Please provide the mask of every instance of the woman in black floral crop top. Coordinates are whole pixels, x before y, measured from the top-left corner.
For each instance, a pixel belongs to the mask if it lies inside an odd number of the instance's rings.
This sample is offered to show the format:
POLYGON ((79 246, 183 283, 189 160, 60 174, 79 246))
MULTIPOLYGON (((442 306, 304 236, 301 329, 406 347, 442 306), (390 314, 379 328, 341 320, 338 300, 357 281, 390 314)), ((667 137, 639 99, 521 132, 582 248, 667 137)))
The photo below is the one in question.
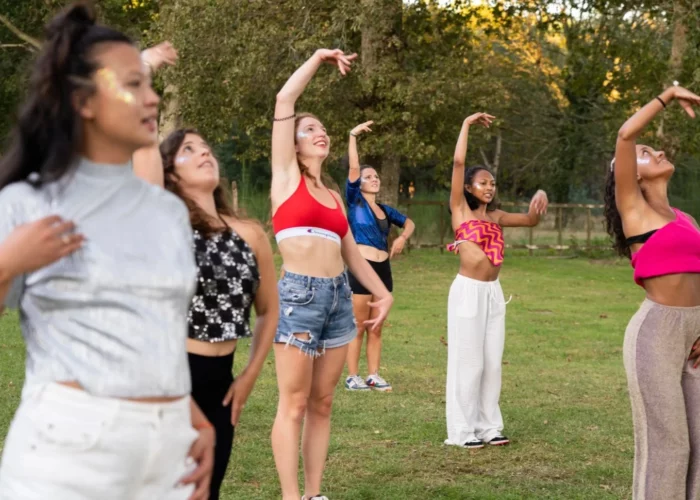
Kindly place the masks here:
POLYGON ((235 425, 271 348, 279 316, 277 285, 271 246, 268 237, 258 222, 237 217, 227 198, 220 180, 218 163, 209 146, 199 133, 190 129, 180 129, 171 133, 160 147, 140 150, 134 156, 134 170, 137 175, 176 194, 184 200, 189 210, 193 233, 193 245, 199 273, 197 287, 188 313, 189 335, 187 346, 192 382, 192 396, 216 429, 216 445, 209 500, 217 500, 231 453, 235 425), (252 336, 248 365, 234 380, 232 374, 234 355, 238 339, 252 336), (249 327, 251 307, 255 308, 256 316, 254 328, 249 327))

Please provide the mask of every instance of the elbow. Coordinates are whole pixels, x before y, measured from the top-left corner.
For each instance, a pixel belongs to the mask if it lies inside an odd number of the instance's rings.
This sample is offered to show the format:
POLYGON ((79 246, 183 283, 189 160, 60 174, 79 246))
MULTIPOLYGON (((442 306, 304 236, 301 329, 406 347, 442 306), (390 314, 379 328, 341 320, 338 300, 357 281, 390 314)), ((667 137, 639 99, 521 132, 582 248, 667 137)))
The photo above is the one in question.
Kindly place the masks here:
POLYGON ((294 96, 286 90, 282 89, 277 93, 276 98, 276 102, 279 103, 285 103, 294 102, 295 100, 294 96))
POLYGON ((633 139, 634 139, 634 135, 629 129, 629 128, 624 125, 623 125, 618 132, 617 139, 619 141, 629 141, 633 139))
POLYGON ((455 159, 453 162, 453 168, 464 168, 465 166, 465 161, 460 159, 455 159))

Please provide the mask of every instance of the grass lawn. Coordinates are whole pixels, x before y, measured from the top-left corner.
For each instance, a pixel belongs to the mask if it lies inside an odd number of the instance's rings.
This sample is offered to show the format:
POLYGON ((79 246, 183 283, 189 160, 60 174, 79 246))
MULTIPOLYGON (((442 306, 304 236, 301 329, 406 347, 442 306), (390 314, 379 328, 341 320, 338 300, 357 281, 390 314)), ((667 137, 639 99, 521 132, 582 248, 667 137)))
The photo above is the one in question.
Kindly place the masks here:
MULTIPOLYGON (((501 276, 505 296, 514 295, 508 308, 501 405, 507 434, 514 442, 508 447, 470 451, 442 445, 445 438, 446 306, 448 289, 458 269, 457 257, 434 250, 415 251, 394 261, 395 305, 384 332, 384 347, 381 374, 394 385, 394 393, 347 393, 339 383, 333 417, 333 429, 323 492, 333 500, 376 499, 617 499, 630 497, 633 453, 632 425, 621 354, 625 326, 643 298, 642 290, 633 283, 629 264, 618 261, 591 261, 583 259, 507 256, 501 276)), ((279 488, 268 438, 276 410, 277 394, 272 354, 245 410, 237 432, 232 459, 222 499, 279 499, 279 488)), ((0 320, 0 435, 4 436, 19 399, 23 376, 23 346, 14 312, 0 320)), ((245 363, 247 344, 242 342, 237 355, 237 372, 245 363)))

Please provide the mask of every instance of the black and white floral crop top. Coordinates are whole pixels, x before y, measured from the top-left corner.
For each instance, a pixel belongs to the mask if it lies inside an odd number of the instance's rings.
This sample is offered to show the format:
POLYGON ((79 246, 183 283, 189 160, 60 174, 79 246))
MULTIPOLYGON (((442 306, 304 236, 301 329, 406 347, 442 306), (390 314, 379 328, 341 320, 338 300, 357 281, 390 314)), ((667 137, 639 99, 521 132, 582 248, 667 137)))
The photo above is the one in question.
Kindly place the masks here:
POLYGON ((259 271, 253 250, 232 228, 205 237, 198 229, 193 231, 193 244, 198 273, 197 287, 188 313, 189 338, 212 343, 238 339, 251 336, 250 313, 260 281, 259 271))

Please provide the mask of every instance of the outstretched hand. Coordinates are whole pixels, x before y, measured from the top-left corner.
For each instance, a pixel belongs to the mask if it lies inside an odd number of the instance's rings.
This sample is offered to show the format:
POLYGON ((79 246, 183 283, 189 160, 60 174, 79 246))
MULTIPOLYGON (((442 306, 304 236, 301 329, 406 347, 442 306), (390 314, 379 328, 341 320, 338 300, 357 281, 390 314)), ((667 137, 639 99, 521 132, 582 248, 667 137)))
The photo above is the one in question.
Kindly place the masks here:
POLYGON ((345 54, 341 49, 318 49, 316 54, 322 61, 335 66, 338 66, 340 73, 345 76, 350 71, 353 60, 357 59, 357 54, 345 54))
POLYGON ((700 105, 700 97, 692 92, 682 87, 675 86, 673 96, 678 101, 680 105, 691 118, 695 118, 695 113, 692 106, 696 106, 700 105))
POLYGON ((542 190, 538 190, 533 197, 530 204, 530 209, 534 208, 537 215, 547 214, 548 200, 546 193, 542 190))
POLYGON ((74 232, 75 226, 72 221, 66 221, 55 214, 32 222, 17 226, 5 239, 0 246, 0 258, 3 267, 10 277, 35 271, 73 253, 82 247, 84 236, 74 232))
POLYGON ((364 132, 370 132, 372 131, 370 127, 374 123, 371 119, 370 121, 365 122, 356 126, 350 131, 351 135, 357 136, 364 132))
POLYGON ((475 124, 479 124, 484 126, 488 128, 495 117, 484 112, 480 112, 471 115, 465 119, 465 123, 469 125, 475 124))
POLYGON ((700 364, 700 339, 697 339, 691 348, 691 352, 689 356, 689 360, 693 361, 694 360, 693 364, 693 368, 697 368, 700 364))
POLYGON ((178 59, 178 55, 177 51, 171 43, 167 41, 164 41, 154 46, 144 50, 141 54, 142 59, 154 72, 164 65, 174 65, 178 59))
POLYGON ((365 321, 364 324, 370 331, 374 331, 380 327, 386 319, 393 304, 393 296, 389 294, 384 297, 369 303, 369 306, 378 310, 377 316, 365 321))

